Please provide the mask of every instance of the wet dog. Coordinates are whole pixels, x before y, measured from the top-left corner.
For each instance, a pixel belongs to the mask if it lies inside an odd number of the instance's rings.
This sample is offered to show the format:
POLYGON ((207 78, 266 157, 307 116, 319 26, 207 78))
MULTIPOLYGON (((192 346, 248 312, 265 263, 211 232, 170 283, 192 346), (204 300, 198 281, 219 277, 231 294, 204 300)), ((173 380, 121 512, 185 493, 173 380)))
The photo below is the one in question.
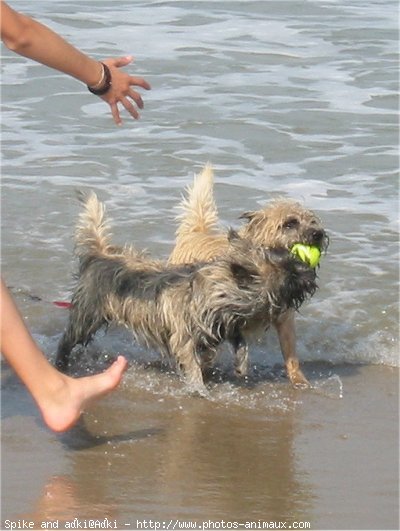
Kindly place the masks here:
MULTIPOLYGON (((195 179, 193 186, 188 188, 187 193, 181 204, 182 213, 178 218, 180 223, 176 233, 176 242, 169 259, 169 264, 180 264, 211 260, 222 254, 229 246, 227 232, 220 228, 217 209, 213 194, 213 170, 208 164, 195 179)), ((250 241, 255 245, 277 248, 284 248, 289 251, 297 243, 316 246, 322 251, 326 251, 329 241, 320 219, 311 211, 293 200, 281 199, 272 202, 261 210, 245 213, 240 217, 247 222, 238 231, 239 236, 250 241)), ((294 310, 290 307, 288 311, 279 313, 272 322, 277 330, 288 377, 294 386, 309 386, 308 381, 300 369, 296 349, 294 310)), ((235 352, 235 368, 238 375, 246 375, 248 365, 248 350, 245 338, 240 338, 233 345, 235 352)))
POLYGON ((289 309, 297 309, 316 289, 316 272, 283 249, 269 249, 252 243, 232 231, 228 234, 226 248, 216 260, 176 266, 169 266, 149 258, 132 247, 119 248, 112 244, 103 204, 99 202, 95 194, 90 194, 84 201, 84 209, 77 224, 75 253, 79 261, 77 285, 73 295, 68 324, 58 348, 56 364, 59 369, 66 370, 73 347, 78 344, 87 345, 99 329, 112 323, 123 325, 130 329, 138 341, 159 351, 173 360, 191 388, 201 393, 205 391, 201 370, 213 362, 217 348, 225 339, 237 344, 245 336, 252 336, 259 328, 263 330, 289 309))

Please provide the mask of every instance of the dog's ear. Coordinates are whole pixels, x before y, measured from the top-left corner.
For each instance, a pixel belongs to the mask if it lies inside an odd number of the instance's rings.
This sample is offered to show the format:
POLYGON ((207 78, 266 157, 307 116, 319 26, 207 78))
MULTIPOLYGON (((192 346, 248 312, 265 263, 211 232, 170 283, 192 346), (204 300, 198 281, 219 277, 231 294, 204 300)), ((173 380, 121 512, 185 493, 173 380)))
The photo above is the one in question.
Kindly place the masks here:
POLYGON ((246 259, 250 251, 251 246, 251 242, 246 239, 241 237, 236 231, 231 228, 228 232, 227 237, 230 246, 229 255, 233 256, 233 260, 238 260, 237 255, 238 257, 238 253, 246 259))
POLYGON ((256 214, 256 212, 252 211, 242 213, 239 217, 239 219, 245 219, 249 222, 253 219, 256 214))
POLYGON ((261 211, 253 211, 251 212, 246 212, 241 215, 239 219, 243 219, 247 220, 247 236, 249 236, 253 233, 262 232, 267 220, 265 212, 261 211))

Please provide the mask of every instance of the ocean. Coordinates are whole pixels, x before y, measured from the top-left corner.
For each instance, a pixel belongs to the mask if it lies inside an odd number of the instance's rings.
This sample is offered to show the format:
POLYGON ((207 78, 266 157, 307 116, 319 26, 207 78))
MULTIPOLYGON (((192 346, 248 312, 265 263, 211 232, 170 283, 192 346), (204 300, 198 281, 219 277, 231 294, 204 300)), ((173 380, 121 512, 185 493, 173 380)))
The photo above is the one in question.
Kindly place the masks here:
POLYGON ((84 414, 81 424, 66 435, 57 436, 46 430, 30 397, 3 360, 2 371, 2 520, 67 521, 110 518, 121 529, 138 527, 143 520, 205 523, 286 522, 287 526, 310 522, 310 529, 397 529, 399 524, 399 417, 398 413, 399 323, 398 24, 397 1, 323 0, 239 1, 9 0, 12 7, 36 18, 98 60, 132 54, 136 61, 126 69, 152 83, 152 91, 141 91, 146 106, 136 122, 122 110, 123 126, 115 127, 106 104, 89 93, 80 82, 1 48, 2 274, 35 338, 51 361, 67 320, 67 310, 55 307, 52 301, 69 300, 74 282, 73 231, 79 211, 76 190, 94 190, 108 207, 116 243, 131 243, 159 258, 166 258, 173 247, 177 209, 182 193, 207 161, 214 166, 216 199, 223 227, 240 227, 239 216, 282 196, 299 200, 319 214, 330 237, 330 248, 320 261, 318 293, 301 308, 297 321, 298 355, 313 387, 308 391, 292 390, 283 374, 283 361, 274 331, 251 347, 249 378, 243 383, 234 378, 230 353, 222 351, 217 377, 209 383, 210 399, 189 396, 174 371, 159 361, 158 355, 135 344, 127 331, 118 329, 98 334, 83 365, 88 372, 98 370, 119 352, 127 357, 131 365, 119 390, 84 414))

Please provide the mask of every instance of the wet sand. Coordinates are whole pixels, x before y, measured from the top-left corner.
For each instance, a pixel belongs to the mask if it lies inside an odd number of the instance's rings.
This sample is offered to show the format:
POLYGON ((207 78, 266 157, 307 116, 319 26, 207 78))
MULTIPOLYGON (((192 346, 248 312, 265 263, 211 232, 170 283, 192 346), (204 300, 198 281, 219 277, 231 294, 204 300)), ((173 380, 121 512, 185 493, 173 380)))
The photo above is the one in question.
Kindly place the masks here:
POLYGON ((334 366, 309 363, 305 368, 315 388, 309 391, 293 391, 283 378, 261 380, 250 385, 240 387, 231 381, 211 384, 210 400, 187 396, 177 378, 156 368, 131 367, 122 388, 85 414, 79 426, 60 436, 50 433, 43 425, 30 399, 7 368, 3 369, 2 410, 2 529, 6 520, 27 519, 39 523, 47 519, 62 521, 79 519, 107 518, 121 529, 136 529, 138 520, 240 522, 286 522, 288 526, 298 522, 310 522, 310 529, 399 529, 399 459, 398 369, 381 366, 334 366))

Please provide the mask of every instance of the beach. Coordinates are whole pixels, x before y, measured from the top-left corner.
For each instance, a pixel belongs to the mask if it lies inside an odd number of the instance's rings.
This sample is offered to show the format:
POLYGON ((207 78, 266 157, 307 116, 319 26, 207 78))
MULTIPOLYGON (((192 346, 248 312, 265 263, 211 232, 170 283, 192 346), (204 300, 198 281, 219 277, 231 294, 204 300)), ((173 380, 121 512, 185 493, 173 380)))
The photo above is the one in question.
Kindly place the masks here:
POLYGON ((83 521, 108 519, 117 522, 118 529, 140 528, 136 522, 195 522, 200 530, 206 522, 286 522, 288 526, 309 521, 311 529, 396 529, 398 513, 398 471, 395 465, 398 454, 398 383, 397 370, 383 367, 316 366, 312 364, 306 368, 315 389, 295 392, 286 381, 261 381, 252 389, 236 387, 229 383, 213 386, 210 400, 185 396, 173 375, 152 374, 158 369, 148 369, 146 375, 137 367, 128 372, 122 388, 85 415, 81 423, 69 433, 59 436, 54 435, 44 428, 33 404, 17 383, 9 381, 3 403, 14 403, 14 407, 3 420, 3 479, 7 478, 6 489, 3 483, 3 517, 12 520, 24 518, 37 524, 46 521, 73 522, 75 517, 83 521), (150 391, 138 389, 135 381, 162 379, 170 392, 159 387, 150 391), (15 395, 20 397, 19 409, 15 404, 15 395))
POLYGON ((250 346, 249 375, 243 381, 235 376, 230 349, 224 345, 207 386, 207 398, 191 396, 174 368, 155 351, 136 344, 128 330, 115 327, 99 331, 87 349, 77 350, 76 376, 101 372, 119 353, 127 357, 130 366, 118 390, 86 411, 77 427, 60 436, 47 430, 34 403, 3 359, 1 378, 2 443, 1 448, 1 528, 32 522, 36 528, 89 528, 89 520, 120 529, 144 529, 151 522, 163 528, 250 528, 323 529, 399 529, 399 324, 398 49, 397 2, 343 1, 158 2, 50 0, 12 0, 13 8, 34 16, 97 59, 133 54, 136 59, 129 71, 150 81, 152 90, 143 94, 145 105, 138 122, 122 112, 123 126, 115 127, 105 103, 88 92, 83 84, 2 48, 1 68, 2 102, 2 273, 32 334, 51 363, 68 319, 68 310, 53 303, 71 301, 77 264, 73 254, 73 233, 80 211, 76 191, 96 191, 112 221, 113 241, 118 245, 129 244, 165 261, 173 248, 181 195, 208 161, 214 166, 215 194, 222 231, 242 226, 241 214, 257 210, 278 197, 296 199, 317 213, 330 238, 329 249, 321 257, 316 294, 302 306, 296 317, 298 358, 311 384, 310 390, 293 390, 285 376, 279 344, 274 329, 250 346))

